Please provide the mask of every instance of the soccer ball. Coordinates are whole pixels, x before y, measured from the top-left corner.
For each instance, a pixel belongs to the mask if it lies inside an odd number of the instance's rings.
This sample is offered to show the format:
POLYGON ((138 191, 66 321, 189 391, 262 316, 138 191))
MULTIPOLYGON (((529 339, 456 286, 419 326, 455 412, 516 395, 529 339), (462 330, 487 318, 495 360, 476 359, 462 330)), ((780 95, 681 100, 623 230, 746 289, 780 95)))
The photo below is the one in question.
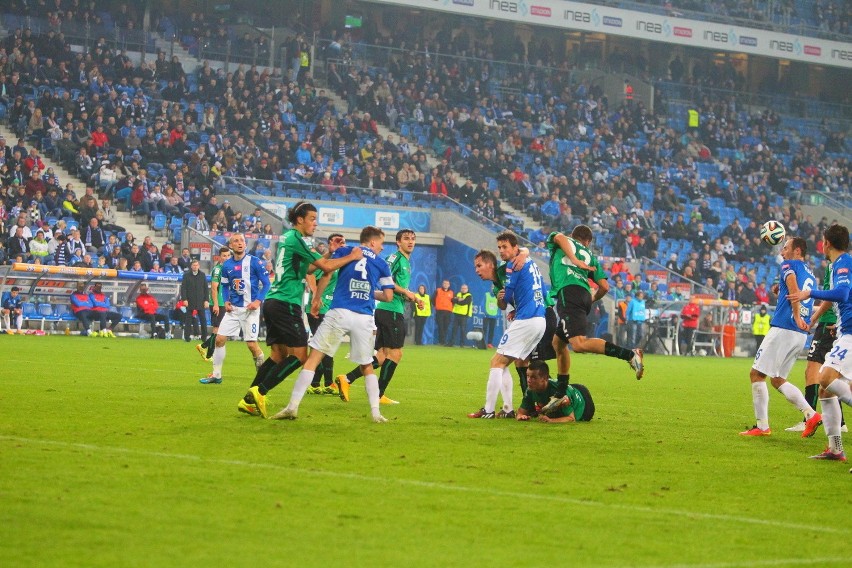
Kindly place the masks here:
POLYGON ((760 235, 761 239, 766 243, 773 246, 782 242, 786 235, 785 227, 779 222, 774 220, 770 220, 763 224, 761 228, 760 235))

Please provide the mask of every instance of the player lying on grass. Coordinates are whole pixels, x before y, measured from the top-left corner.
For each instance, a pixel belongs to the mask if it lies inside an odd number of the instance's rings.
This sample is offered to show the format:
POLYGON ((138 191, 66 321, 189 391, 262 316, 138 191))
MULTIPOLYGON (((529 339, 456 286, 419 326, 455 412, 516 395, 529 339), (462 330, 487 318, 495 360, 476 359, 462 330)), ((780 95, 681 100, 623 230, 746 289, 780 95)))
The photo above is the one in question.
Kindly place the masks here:
POLYGON ((562 388, 557 381, 550 378, 548 366, 546 362, 538 360, 532 360, 529 365, 527 373, 527 383, 528 387, 517 413, 516 419, 520 421, 527 421, 536 416, 540 422, 560 423, 586 421, 591 420, 595 412, 594 402, 589 391, 584 385, 579 384, 567 385, 565 395, 559 396, 562 388))

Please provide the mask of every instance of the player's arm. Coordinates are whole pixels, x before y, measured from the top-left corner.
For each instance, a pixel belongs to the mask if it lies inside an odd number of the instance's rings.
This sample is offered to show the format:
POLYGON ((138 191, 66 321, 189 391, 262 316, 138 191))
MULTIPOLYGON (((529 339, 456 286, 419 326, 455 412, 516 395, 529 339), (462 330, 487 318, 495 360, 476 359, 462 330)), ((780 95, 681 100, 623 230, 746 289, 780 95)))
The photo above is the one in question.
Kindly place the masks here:
POLYGON ((563 423, 576 422, 573 411, 570 415, 553 418, 548 417, 542 414, 538 418, 539 421, 549 423, 563 423))
POLYGON ((608 280, 606 278, 602 278, 595 281, 598 287, 592 299, 592 303, 596 302, 605 296, 609 292, 610 288, 608 280))
POLYGON ((211 281, 211 295, 213 306, 212 304, 213 313, 218 316, 219 310, 220 307, 218 303, 219 293, 219 288, 220 284, 218 279, 215 276, 211 281))
POLYGON ((321 270, 326 273, 332 272, 354 261, 357 261, 363 258, 363 251, 359 246, 354 246, 348 255, 337 258, 326 258, 322 257, 313 259, 312 265, 321 270))
POLYGON ((529 421, 532 416, 528 409, 527 409, 522 406, 518 408, 516 415, 516 421, 529 421))
POLYGON ((331 273, 324 273, 322 277, 316 281, 315 289, 311 304, 310 313, 315 317, 319 316, 319 311, 322 305, 322 297, 331 279, 333 272, 331 273))
POLYGON ((305 280, 308 288, 313 297, 316 297, 317 293, 318 284, 318 280, 313 272, 306 273, 305 280))
MULTIPOLYGON (((805 332, 810 328, 804 321, 800 313, 801 302, 797 299, 790 299, 792 314, 797 327, 805 332)), ((791 269, 784 278, 786 284, 789 292, 788 298, 795 294, 799 293, 799 289, 795 274, 791 269)))
POLYGON ((573 264, 579 268, 586 271, 591 271, 594 269, 586 263, 578 259, 575 254, 575 249, 567 236, 559 232, 554 238, 554 243, 557 244, 573 264))
POLYGON ((826 301, 822 301, 812 312, 811 317, 811 322, 810 329, 813 330, 819 323, 819 319, 827 312, 832 308, 833 302, 826 301))
POLYGON ((258 293, 258 297, 245 307, 249 310, 255 310, 259 308, 261 304, 265 299, 270 287, 270 282, 268 273, 259 259, 255 259, 255 262, 252 263, 252 271, 261 285, 258 293))
POLYGON ((512 262, 512 265, 515 270, 520 270, 524 265, 529 257, 530 253, 529 249, 526 247, 519 247, 519 253, 512 262))
POLYGON ((382 302, 391 302, 393 299, 394 289, 395 285, 392 281, 388 284, 382 284, 380 280, 380 289, 374 291, 374 297, 377 301, 382 302))
POLYGON ((500 289, 496 296, 498 306, 501 310, 505 310, 508 308, 508 304, 505 300, 505 289, 500 289))

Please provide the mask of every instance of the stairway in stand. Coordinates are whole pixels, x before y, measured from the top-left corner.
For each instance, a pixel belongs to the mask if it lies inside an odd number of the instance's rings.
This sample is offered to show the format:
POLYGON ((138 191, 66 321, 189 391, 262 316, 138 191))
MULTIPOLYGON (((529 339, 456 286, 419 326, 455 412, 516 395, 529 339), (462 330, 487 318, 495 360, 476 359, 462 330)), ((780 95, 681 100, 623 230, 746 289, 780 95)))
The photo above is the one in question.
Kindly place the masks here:
MULTIPOLYGON (((150 235, 154 243, 159 247, 167 240, 167 236, 157 237, 144 220, 140 223, 129 212, 121 211, 113 203, 113 208, 116 213, 116 225, 124 227, 126 231, 133 234, 138 242, 142 242, 144 237, 150 235)), ((63 188, 70 182, 78 198, 84 194, 85 184, 75 175, 67 170, 59 163, 50 158, 51 151, 39 154, 46 167, 52 167, 58 178, 63 188)), ((18 137, 10 130, 6 124, 0 124, 0 135, 4 136, 11 147, 18 137)))

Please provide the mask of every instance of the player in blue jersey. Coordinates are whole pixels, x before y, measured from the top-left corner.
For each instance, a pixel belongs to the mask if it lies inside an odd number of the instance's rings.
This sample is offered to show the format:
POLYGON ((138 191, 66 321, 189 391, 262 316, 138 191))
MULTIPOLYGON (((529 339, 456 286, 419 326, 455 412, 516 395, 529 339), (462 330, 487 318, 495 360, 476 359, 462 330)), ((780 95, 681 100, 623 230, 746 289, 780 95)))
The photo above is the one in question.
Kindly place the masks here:
POLYGON ((770 329, 758 348, 750 374, 753 404, 756 421, 756 426, 739 433, 744 436, 767 436, 771 434, 768 418, 769 394, 765 379, 769 376, 772 384, 792 404, 809 419, 815 413, 800 390, 786 379, 798 355, 804 347, 807 339, 813 300, 789 300, 801 290, 809 290, 817 284, 817 279, 803 260, 807 250, 807 242, 798 236, 786 240, 781 252, 784 260, 781 265, 781 276, 778 305, 770 323, 770 329))
POLYGON ((13 286, 8 294, 4 294, 2 300, 2 305, 0 309, 4 323, 6 327, 6 333, 11 334, 15 333, 11 325, 11 319, 13 316, 15 323, 15 328, 18 333, 22 333, 22 324, 23 320, 22 311, 22 304, 23 298, 19 294, 19 287, 13 286))
MULTIPOLYGON (((276 419, 296 419, 300 403, 312 381, 316 370, 325 355, 334 356, 346 333, 350 338, 350 360, 360 365, 365 379, 365 386, 373 420, 377 422, 388 422, 379 411, 379 390, 378 379, 372 366, 376 326, 374 321, 375 301, 388 302, 392 301, 395 285, 387 263, 377 255, 383 250, 384 232, 377 227, 369 226, 362 229, 360 236, 360 247, 363 252, 363 258, 356 262, 351 262, 339 269, 337 282, 330 307, 319 327, 309 343, 312 350, 298 376, 288 405, 271 418, 276 419)), ((352 247, 345 246, 336 250, 332 258, 343 258, 351 253, 352 247)), ((324 290, 318 289, 316 294, 322 294, 324 290)))
POLYGON ((269 277, 263 262, 259 259, 246 253, 246 243, 243 234, 233 234, 229 240, 229 246, 233 253, 232 257, 223 264, 220 283, 225 301, 225 312, 217 332, 213 357, 213 372, 207 377, 200 379, 201 384, 220 384, 222 380, 222 368, 226 354, 226 344, 229 337, 238 338, 241 330, 247 346, 255 360, 256 368, 264 362, 264 355, 257 341, 260 324, 260 307, 270 287, 269 277))
POLYGON ((801 437, 808 437, 814 434, 820 423, 824 423, 828 441, 828 448, 822 453, 811 457, 815 459, 822 459, 846 462, 846 457, 842 443, 840 401, 852 407, 852 390, 849 385, 852 380, 852 299, 849 292, 852 287, 852 257, 847 252, 849 245, 849 230, 845 226, 833 225, 825 230, 823 237, 825 255, 831 263, 832 275, 831 290, 804 289, 787 297, 792 301, 804 301, 811 298, 834 302, 834 308, 838 315, 837 329, 838 337, 819 372, 821 414, 815 414, 807 420, 801 437))
POLYGON ((515 308, 509 315, 510 322, 491 361, 487 385, 485 406, 476 412, 467 415, 471 418, 482 418, 489 419, 497 417, 495 410, 498 394, 502 395, 503 401, 500 417, 515 418, 513 402, 513 382, 508 367, 513 361, 526 359, 539 343, 546 332, 545 307, 545 300, 541 274, 537 265, 528 258, 520 269, 515 269, 511 262, 520 254, 517 236, 509 232, 504 232, 497 235, 498 252, 502 260, 507 262, 505 287, 498 296, 498 305, 505 310, 509 304, 515 308))

